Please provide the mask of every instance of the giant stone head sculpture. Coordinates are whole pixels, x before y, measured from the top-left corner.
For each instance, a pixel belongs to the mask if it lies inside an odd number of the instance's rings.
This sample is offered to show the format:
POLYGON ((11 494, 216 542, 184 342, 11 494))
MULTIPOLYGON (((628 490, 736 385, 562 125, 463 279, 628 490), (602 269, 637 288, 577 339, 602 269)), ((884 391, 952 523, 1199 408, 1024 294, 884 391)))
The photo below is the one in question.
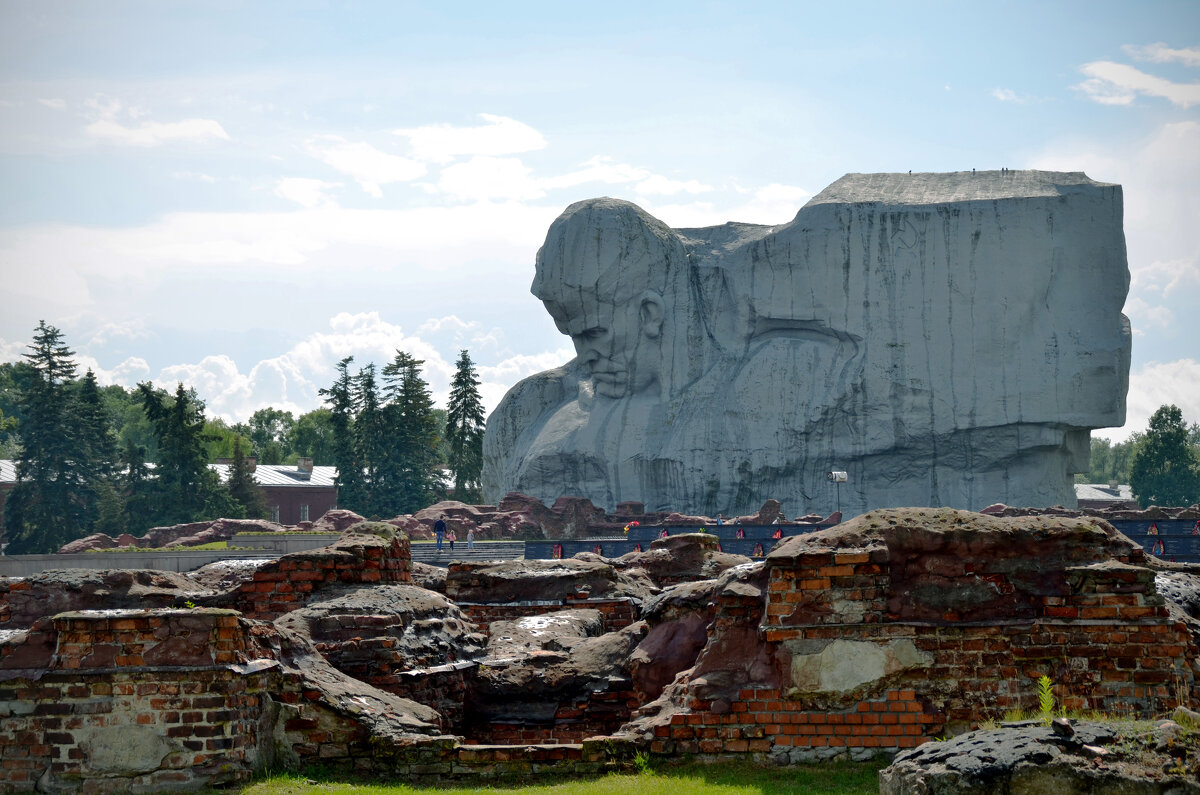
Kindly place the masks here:
POLYGON ((1085 468, 1090 429, 1123 423, 1130 341, 1128 322, 1120 313, 1128 286, 1119 186, 1096 183, 1079 173, 1007 172, 847 175, 810 201, 789 224, 774 227, 732 223, 710 228, 672 230, 631 203, 603 198, 571 205, 554 223, 538 256, 533 291, 577 349, 575 360, 516 385, 487 422, 484 485, 489 500, 515 489, 548 500, 575 494, 609 507, 628 499, 652 509, 712 514, 751 511, 769 497, 782 500, 791 513, 829 512, 834 500, 829 470, 850 473, 839 499, 850 510, 902 505, 1070 504, 1072 473, 1085 468))

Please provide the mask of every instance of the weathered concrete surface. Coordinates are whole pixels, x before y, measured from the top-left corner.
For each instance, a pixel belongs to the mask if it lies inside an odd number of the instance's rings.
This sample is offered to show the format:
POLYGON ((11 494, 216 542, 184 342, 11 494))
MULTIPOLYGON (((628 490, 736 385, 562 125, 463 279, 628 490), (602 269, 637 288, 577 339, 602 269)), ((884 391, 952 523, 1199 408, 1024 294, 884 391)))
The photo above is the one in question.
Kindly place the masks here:
POLYGON ((1057 730, 1033 721, 1006 725, 998 729, 972 732, 940 743, 930 743, 900 753, 880 775, 880 795, 964 795, 968 793, 1120 793, 1139 794, 1200 792, 1196 776, 1200 769, 1198 735, 1172 721, 1102 724, 1084 721, 1057 730))
POLYGON ((798 513, 828 513, 836 502, 829 470, 848 471, 839 500, 848 513, 879 506, 922 505, 979 508, 998 501, 1024 505, 1072 504, 1071 474, 1086 468, 1089 429, 1122 424, 1130 348, 1129 322, 1120 314, 1128 287, 1120 189, 1076 173, 1008 172, 846 175, 809 202, 791 223, 776 227, 737 224, 674 231, 630 203, 602 198, 570 206, 551 227, 538 257, 533 290, 579 354, 571 362, 518 383, 488 420, 483 483, 488 500, 517 489, 548 502, 563 494, 580 495, 605 508, 629 501, 706 515, 751 513, 764 499, 784 495, 801 503, 798 513))
POLYGON ((0 618, 0 626, 7 628, 22 628, 31 626, 37 619, 68 611, 102 608, 111 609, 129 609, 169 607, 181 600, 211 596, 213 591, 181 574, 162 571, 109 569, 105 570, 66 569, 48 570, 22 580, 6 579, 0 583, 0 597, 5 603, 5 615, 0 618))
POLYGON ((617 632, 604 633, 601 615, 596 610, 581 609, 562 611, 510 621, 493 622, 486 656, 476 670, 471 689, 468 721, 537 724, 551 724, 562 707, 573 707, 598 692, 630 690, 629 666, 630 654, 647 632, 646 624, 639 622, 617 632))
POLYGON ((653 541, 649 550, 629 553, 613 560, 614 565, 627 571, 644 570, 657 585, 662 586, 689 581, 713 579, 729 568, 751 562, 749 557, 721 552, 719 541, 714 535, 694 533, 671 536, 653 541))
POLYGON ((642 571, 624 572, 594 556, 589 559, 498 561, 473 563, 457 562, 450 567, 446 580, 446 594, 456 602, 497 603, 528 601, 559 601, 585 590, 593 597, 616 597, 627 596, 639 600, 649 595, 654 586, 642 571))
POLYGON ((304 607, 280 617, 274 623, 312 641, 317 649, 339 670, 364 681, 390 671, 419 669, 482 656, 486 641, 456 605, 441 594, 412 585, 388 585, 330 589, 304 607))

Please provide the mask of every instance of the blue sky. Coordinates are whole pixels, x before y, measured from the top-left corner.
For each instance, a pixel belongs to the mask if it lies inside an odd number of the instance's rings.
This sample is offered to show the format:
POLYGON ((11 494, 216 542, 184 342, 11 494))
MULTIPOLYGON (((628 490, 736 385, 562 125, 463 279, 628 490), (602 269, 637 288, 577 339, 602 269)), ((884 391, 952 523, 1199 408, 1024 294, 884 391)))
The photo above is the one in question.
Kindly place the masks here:
POLYGON ((1135 331, 1128 423, 1100 434, 1123 439, 1165 401, 1180 404, 1188 421, 1200 421, 1200 237, 1200 4, 1192 2, 935 3, 661 3, 74 2, 7 0, 0 4, 0 360, 17 360, 40 319, 62 328, 82 365, 93 367, 103 382, 193 384, 215 414, 235 421, 268 404, 298 412, 315 408, 339 358, 386 362, 399 347, 423 359, 435 399, 443 402, 459 348, 471 350, 490 408, 517 379, 567 360, 571 349, 528 290, 536 251, 552 219, 571 201, 605 194, 633 200, 673 226, 788 221, 806 200, 846 172, 1032 168, 1077 171, 1124 186, 1132 287, 1126 309, 1135 331))

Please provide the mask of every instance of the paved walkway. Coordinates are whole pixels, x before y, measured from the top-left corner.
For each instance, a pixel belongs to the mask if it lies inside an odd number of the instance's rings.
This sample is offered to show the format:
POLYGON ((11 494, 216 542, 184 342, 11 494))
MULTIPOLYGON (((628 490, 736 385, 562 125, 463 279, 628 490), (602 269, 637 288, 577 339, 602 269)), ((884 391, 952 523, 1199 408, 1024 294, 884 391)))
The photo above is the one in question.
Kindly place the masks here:
POLYGON ((461 540, 455 543, 455 549, 451 552, 448 543, 444 543, 443 550, 439 553, 434 542, 411 542, 410 547, 412 560, 444 567, 452 560, 475 561, 525 559, 525 543, 521 541, 478 541, 473 550, 468 550, 466 542, 461 540))

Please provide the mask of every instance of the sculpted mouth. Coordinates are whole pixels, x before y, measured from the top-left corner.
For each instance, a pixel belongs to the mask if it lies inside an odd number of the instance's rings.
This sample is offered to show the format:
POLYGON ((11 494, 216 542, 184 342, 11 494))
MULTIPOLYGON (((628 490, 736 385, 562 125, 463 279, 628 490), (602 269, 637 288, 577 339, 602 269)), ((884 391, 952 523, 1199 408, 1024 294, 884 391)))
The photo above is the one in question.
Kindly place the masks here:
POLYGON ((606 382, 616 382, 624 379, 626 375, 624 371, 599 370, 592 370, 591 375, 594 380, 606 382))

